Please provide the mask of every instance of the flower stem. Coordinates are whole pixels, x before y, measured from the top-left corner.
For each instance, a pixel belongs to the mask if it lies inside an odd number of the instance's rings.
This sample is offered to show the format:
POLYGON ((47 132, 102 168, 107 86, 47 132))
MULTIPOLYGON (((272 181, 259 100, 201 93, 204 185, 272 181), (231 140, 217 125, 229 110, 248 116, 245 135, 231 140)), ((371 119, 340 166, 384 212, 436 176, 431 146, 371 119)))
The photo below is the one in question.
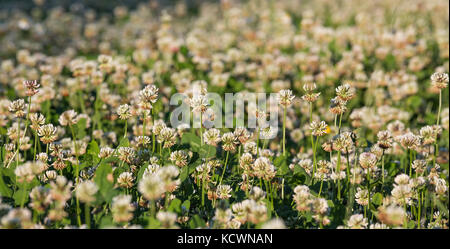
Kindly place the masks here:
POLYGON ((202 207, 204 207, 205 198, 204 200, 205 193, 204 195, 205 189, 205 185, 204 187, 205 183, 205 171, 204 169, 202 180, 202 195, 201 193, 202 197, 201 195, 202 203, 202 207))
MULTIPOLYGON (((153 154, 155 150, 155 146, 156 140, 155 134, 152 130, 152 152, 153 154)), ((153 119, 152 121, 154 126, 155 124, 155 120, 154 109, 152 108, 151 110, 153 119)))
POLYGON ((421 222, 420 224, 421 216, 421 199, 422 193, 421 190, 418 196, 418 207, 417 222, 417 228, 421 229, 419 228, 421 228, 421 222))
POLYGON ((260 130, 258 125, 257 130, 257 134, 256 149, 256 154, 258 157, 259 144, 260 130))
POLYGON ((384 148, 382 151, 382 159, 381 157, 382 165, 382 183, 384 187, 385 178, 385 174, 384 163, 384 148))
MULTIPOLYGON (((367 171, 367 181, 368 197, 368 210, 370 214, 371 195, 370 192, 371 188, 370 190, 370 168, 368 168, 367 171)), ((369 227, 370 225, 371 219, 368 219, 369 227)))
MULTIPOLYGON (((74 133, 72 125, 69 125, 72 134, 74 149, 75 150, 76 162, 75 168, 76 174, 76 184, 78 184, 79 180, 79 164, 78 151, 76 141, 75 133, 74 133)), ((78 225, 81 226, 81 220, 80 213, 79 200, 77 196, 76 198, 76 209, 78 225)), ((47 145, 47 151, 48 149, 48 143, 47 145)))
POLYGON ((224 169, 222 173, 221 178, 219 182, 219 186, 221 184, 224 176, 225 170, 226 172, 227 163, 229 155, 229 151, 227 151, 226 157, 224 165, 224 169))
POLYGON ((318 197, 320 198, 321 193, 322 191, 323 183, 323 179, 321 179, 320 189, 319 190, 318 197))
POLYGON ((442 90, 439 90, 439 105, 438 109, 437 122, 436 124, 439 125, 440 117, 441 110, 442 104, 442 90))
POLYGON ((91 228, 90 215, 90 211, 89 204, 87 203, 85 203, 85 222, 86 224, 89 229, 91 228))
POLYGON ((19 117, 18 121, 17 134, 17 141, 16 158, 16 168, 19 164, 19 160, 20 148, 20 128, 21 120, 19 117))
POLYGON ((168 192, 166 192, 165 197, 165 209, 167 210, 169 206, 170 198, 169 199, 170 193, 168 192))
POLYGON ((37 143, 38 139, 37 132, 34 132, 34 152, 33 159, 34 163, 36 161, 36 157, 37 143))
POLYGON ((286 123, 286 116, 287 108, 284 108, 283 117, 283 156, 285 156, 285 143, 286 143, 285 139, 286 123))
POLYGON ((124 132, 124 136, 122 137, 126 138, 127 134, 127 123, 128 123, 126 119, 125 121, 125 125, 124 132))
MULTIPOLYGON (((403 226, 406 230, 407 226, 407 217, 405 214, 404 219, 403 226)), ((406 199, 405 201, 404 199, 404 210, 406 214, 407 212, 406 199)))
POLYGON ((315 142, 314 143, 314 138, 311 134, 311 138, 313 150, 313 168, 312 181, 314 185, 314 178, 317 166, 316 159, 316 146, 318 142, 319 137, 317 137, 315 142))
POLYGON ((412 151, 410 148, 409 152, 410 164, 409 173, 409 177, 413 176, 412 175, 412 166, 413 160, 412 151))
POLYGON ((155 217, 156 209, 156 202, 154 200, 150 200, 149 203, 150 208, 149 209, 150 213, 150 217, 155 217))
POLYGON ((338 193, 337 197, 340 202, 341 199, 341 193, 340 176, 340 172, 341 156, 341 152, 342 151, 338 150, 337 163, 337 173, 336 171, 338 178, 338 193))
MULTIPOLYGON (((439 90, 439 105, 438 109, 437 120, 436 125, 439 126, 440 116, 442 104, 442 90, 439 90)), ((435 143, 435 150, 434 152, 435 156, 433 158, 433 166, 434 166, 436 161, 439 154, 439 150, 437 138, 437 134, 436 136, 435 143)))
POLYGON ((201 146, 203 146, 203 131, 202 124, 203 120, 202 113, 200 113, 200 132, 201 146))
POLYGON ((312 102, 309 102, 309 115, 310 123, 312 123, 312 102))
POLYGON ((147 114, 146 110, 144 110, 143 123, 142 137, 143 136, 145 136, 146 124, 146 120, 147 114))

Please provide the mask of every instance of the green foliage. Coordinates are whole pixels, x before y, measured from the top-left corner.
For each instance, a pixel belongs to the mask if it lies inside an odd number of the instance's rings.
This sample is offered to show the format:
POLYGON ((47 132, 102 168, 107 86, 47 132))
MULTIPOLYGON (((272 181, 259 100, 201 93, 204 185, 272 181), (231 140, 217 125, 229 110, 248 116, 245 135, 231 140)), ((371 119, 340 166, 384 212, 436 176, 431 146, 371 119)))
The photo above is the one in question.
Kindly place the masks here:
POLYGON ((196 228, 206 228, 206 224, 204 220, 198 215, 194 215, 190 220, 189 223, 189 227, 193 229, 196 228))
POLYGON ((174 199, 170 202, 170 204, 168 210, 172 212, 174 212, 180 215, 182 210, 181 207, 182 203, 180 199, 176 198, 174 199))
POLYGON ((101 163, 97 169, 94 177, 94 181, 97 185, 98 186, 100 195, 102 200, 108 203, 111 203, 113 197, 118 194, 118 190, 117 190, 113 188, 114 184, 115 183, 111 182, 108 178, 108 175, 112 174, 112 170, 110 165, 105 163, 101 163))
POLYGON ((374 194, 372 198, 372 203, 378 206, 381 205, 383 197, 383 195, 382 194, 378 192, 379 193, 374 194))

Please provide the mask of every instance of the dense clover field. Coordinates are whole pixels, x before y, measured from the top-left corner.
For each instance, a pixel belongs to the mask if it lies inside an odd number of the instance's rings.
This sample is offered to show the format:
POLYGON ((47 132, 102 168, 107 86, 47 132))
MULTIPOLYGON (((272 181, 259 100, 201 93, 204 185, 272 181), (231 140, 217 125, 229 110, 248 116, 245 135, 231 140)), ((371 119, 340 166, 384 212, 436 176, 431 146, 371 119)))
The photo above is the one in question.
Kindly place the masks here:
POLYGON ((159 7, 154 1, 141 3, 137 9, 116 6, 113 13, 103 13, 78 5, 68 9, 42 7, 43 1, 36 1, 32 11, 0 9, 0 228, 194 228, 385 229, 398 228, 417 229, 448 228, 449 212, 449 76, 449 2, 440 0, 368 1, 223 0, 203 3, 195 9, 189 8, 181 1, 168 8, 159 7), (244 113, 234 110, 232 118, 224 118, 226 113, 211 107, 210 93, 218 94, 224 101, 226 93, 239 94, 237 100, 246 100, 244 113), (182 104, 189 122, 174 127, 171 117, 182 104), (265 93, 271 103, 267 106, 250 103, 254 93, 265 93), (218 120, 220 124, 232 121, 234 127, 206 125, 218 120), (244 115, 246 123, 238 126, 237 115, 244 115), (277 126, 269 126, 268 118, 272 113, 277 126), (257 127, 246 125, 253 116, 257 127), (201 126, 194 126, 195 117, 200 117, 201 126), (182 100, 174 102, 174 96, 186 96, 182 100))

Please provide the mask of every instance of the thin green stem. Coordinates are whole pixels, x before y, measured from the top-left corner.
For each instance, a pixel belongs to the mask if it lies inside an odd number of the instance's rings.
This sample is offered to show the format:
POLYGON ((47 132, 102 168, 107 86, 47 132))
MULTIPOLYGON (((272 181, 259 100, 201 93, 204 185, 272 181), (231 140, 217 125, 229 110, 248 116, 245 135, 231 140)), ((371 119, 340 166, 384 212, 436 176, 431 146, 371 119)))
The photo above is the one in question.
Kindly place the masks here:
MULTIPOLYGON (((407 217, 405 214, 404 219, 403 227, 406 229, 407 227, 407 217)), ((407 209, 406 202, 404 199, 404 209, 405 213, 407 213, 407 209)))
POLYGON ((382 183, 384 187, 385 179, 385 174, 384 159, 384 148, 382 151, 382 159, 381 157, 382 165, 382 183))
POLYGON ((419 228, 420 230, 421 226, 421 222, 420 224, 421 218, 421 190, 418 196, 418 207, 417 222, 417 228, 419 228))
MULTIPOLYGON (((156 141, 156 137, 154 132, 152 130, 152 153, 156 152, 155 151, 156 143, 155 145, 156 141)), ((151 109, 152 115, 152 120, 154 126, 155 123, 155 119, 154 110, 153 108, 151 109)))
POLYGON ((341 198, 341 193, 340 176, 340 172, 341 156, 341 150, 338 150, 337 163, 337 167, 336 171, 337 171, 336 173, 338 177, 338 193, 337 197, 340 202, 341 198))
POLYGON ((319 137, 317 137, 315 142, 314 143, 314 138, 311 134, 312 141, 311 139, 312 143, 313 151, 313 167, 312 182, 314 185, 314 178, 316 170, 317 170, 316 149, 319 137))
POLYGON ((19 164, 19 160, 20 148, 20 128, 21 120, 19 117, 18 121, 17 134, 17 141, 16 158, 16 168, 19 164))
MULTIPOLYGON (((440 119, 440 115, 442 106, 442 90, 439 90, 439 105, 438 109, 437 120, 436 125, 439 126, 440 119)), ((434 166, 438 156, 439 156, 439 152, 438 141, 437 135, 436 134, 435 145, 434 143, 435 148, 433 160, 433 166, 434 166)))
POLYGON ((127 134, 127 125, 128 123, 126 119, 125 121, 124 134, 124 136, 122 137, 126 138, 127 134))
POLYGON ((257 151, 256 152, 257 157, 259 155, 258 151, 259 153, 259 143, 260 133, 260 129, 258 125, 257 130, 257 134, 256 149, 257 151))
POLYGON ((319 199, 322 191, 323 184, 323 180, 321 177, 321 182, 319 191, 318 195, 319 199))
POLYGON ((33 159, 34 163, 36 161, 36 157, 37 143, 38 139, 37 132, 34 132, 34 150, 33 159))
POLYGON ((410 162, 409 165, 410 165, 409 170, 409 177, 413 176, 412 175, 412 168, 413 158, 412 151, 410 148, 409 153, 410 162))
POLYGON ((165 194, 165 209, 168 210, 170 201, 170 194, 171 193, 167 192, 165 194))
POLYGON ((156 202, 153 200, 149 200, 149 204, 150 208, 149 207, 150 217, 155 217, 156 209, 156 202))
MULTIPOLYGON (((367 171, 367 181, 368 197, 368 204, 369 214, 371 213, 370 210, 371 198, 370 179, 370 168, 368 168, 367 171)), ((371 219, 368 219, 369 227, 370 225, 371 219)))
POLYGON ((146 122, 147 114, 146 110, 144 110, 143 123, 142 137, 143 136, 145 136, 146 132, 145 133, 146 127, 146 122))
POLYGON ((204 199, 205 195, 205 171, 207 170, 203 170, 202 185, 202 190, 201 188, 202 192, 201 194, 202 196, 201 195, 202 202, 202 207, 204 207, 205 197, 204 199))
POLYGON ((200 113, 200 132, 201 146, 203 146, 203 126, 202 124, 203 120, 202 113, 200 113))
POLYGON ((309 102, 309 115, 310 123, 312 123, 312 102, 309 102))
POLYGON ((283 156, 285 156, 285 147, 286 139, 285 141, 286 125, 286 118, 287 108, 284 108, 283 117, 283 156))
MULTIPOLYGON (((76 162, 75 168, 76 174, 76 184, 80 183, 79 182, 79 163, 78 152, 75 134, 73 129, 72 125, 69 125, 72 134, 74 149, 75 150, 76 162)), ((78 225, 81 226, 81 220, 80 213, 79 200, 77 196, 76 198, 76 209, 78 225)), ((48 149, 48 143, 47 145, 47 151, 48 149)))
POLYGON ((88 203, 85 203, 85 222, 87 226, 90 230, 91 227, 90 214, 90 208, 88 203))
POLYGON ((439 90, 439 105, 438 109, 437 122, 436 124, 439 125, 440 117, 441 110, 442 106, 442 90, 439 90))
POLYGON ((225 162, 224 165, 224 169, 222 173, 221 178, 219 182, 219 186, 221 184, 226 170, 228 159, 229 155, 229 151, 227 151, 226 156, 225 162))

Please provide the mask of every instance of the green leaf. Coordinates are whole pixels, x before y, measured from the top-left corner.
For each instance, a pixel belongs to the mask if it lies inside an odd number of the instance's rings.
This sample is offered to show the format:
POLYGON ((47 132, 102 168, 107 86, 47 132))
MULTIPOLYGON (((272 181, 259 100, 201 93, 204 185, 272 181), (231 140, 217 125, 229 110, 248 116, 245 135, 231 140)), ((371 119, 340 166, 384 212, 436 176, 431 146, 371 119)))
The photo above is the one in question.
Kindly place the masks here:
POLYGON ((12 193, 12 190, 5 185, 7 184, 5 184, 2 176, 0 174, 0 196, 7 197, 11 197, 12 193))
POLYGON ((180 175, 180 182, 184 182, 184 181, 189 175, 189 166, 185 167, 184 166, 181 170, 180 175))
POLYGON ((181 207, 183 212, 184 212, 188 213, 190 208, 190 200, 186 200, 182 203, 181 207))
POLYGON ((146 163, 143 164, 145 165, 142 165, 138 172, 137 177, 137 182, 139 182, 141 180, 144 173, 149 164, 147 161, 146 163))
POLYGON ((111 215, 106 215, 101 218, 99 227, 102 228, 113 226, 114 224, 113 220, 111 215))
POLYGON ((216 154, 216 147, 210 145, 204 144, 200 149, 199 153, 201 158, 210 158, 215 156, 216 154))
POLYGON ((294 166, 294 174, 299 174, 297 175, 303 176, 301 175, 305 176, 307 181, 309 182, 309 178, 311 178, 307 173, 304 168, 300 167, 298 164, 294 166))
MULTIPOLYGON (((6 162, 5 161, 5 155, 6 153, 5 146, 1 146, 0 151, 0 161, 1 163, 2 161, 1 166, 5 167, 6 162)), ((0 130, 4 130, 4 128, 0 128, 0 130)), ((1 139, 1 135, 0 137, 1 139)))
POLYGON ((109 181, 107 178, 109 174, 112 174, 112 170, 110 165, 109 164, 101 163, 97 169, 94 177, 94 181, 97 185, 99 189, 100 194, 106 202, 110 203, 113 197, 113 196, 117 194, 119 192, 115 190, 113 188, 114 183, 109 181))
POLYGON ((154 113, 158 113, 162 111, 164 107, 162 103, 162 101, 158 100, 152 107, 154 110, 153 109, 154 113))
POLYGON ((332 200, 327 200, 328 206, 331 208, 335 207, 335 206, 332 200))
POLYGON ((312 216, 310 212, 309 212, 305 214, 305 219, 306 217, 307 222, 311 222, 312 220, 312 216))
POLYGON ((178 214, 181 214, 181 200, 176 198, 174 199, 170 202, 170 204, 168 210, 172 212, 174 212, 178 214))
POLYGON ((127 147, 129 146, 129 142, 128 138, 126 138, 122 137, 119 143, 118 148, 121 147, 127 147))
POLYGON ((92 140, 88 145, 87 150, 87 154, 88 154, 92 155, 95 160, 96 158, 96 162, 98 162, 98 155, 100 151, 99 147, 96 141, 94 140, 92 140))
POLYGON ((274 166, 276 166, 277 170, 277 175, 283 175, 287 174, 290 170, 287 163, 287 157, 283 156, 279 156, 281 157, 277 157, 274 161, 274 166))
POLYGON ((204 220, 198 215, 195 215, 190 219, 189 224, 190 228, 205 228, 206 226, 206 224, 204 220))
POLYGON ((76 131, 75 137, 78 139, 84 138, 86 135, 86 128, 87 122, 85 118, 80 118, 77 124, 76 123, 76 128, 75 133, 76 131))
POLYGON ((196 134, 192 133, 185 133, 182 138, 181 141, 182 144, 188 144, 192 147, 191 149, 196 152, 198 152, 201 145, 201 141, 199 137, 196 134))
POLYGON ((448 218, 449 211, 448 204, 446 206, 443 202, 442 204, 442 201, 437 198, 436 197, 436 202, 435 202, 437 207, 442 214, 446 214, 448 218))
POLYGON ((161 224, 161 222, 153 217, 150 217, 149 219, 149 223, 147 227, 147 228, 151 229, 155 229, 160 228, 161 224))
POLYGON ((415 228, 416 226, 416 222, 414 221, 409 221, 407 225, 408 228, 411 229, 415 228))
MULTIPOLYGON (((5 179, 4 174, 6 177, 5 173, 7 173, 8 169, 1 167, 0 168, 0 196, 9 197, 13 196, 12 195, 12 191, 11 188, 9 188, 5 182, 5 179)), ((11 176, 8 177, 11 179, 11 176)))
POLYGON ((200 164, 201 160, 199 159, 193 163, 189 164, 189 165, 182 168, 180 174, 180 181, 182 182, 188 178, 190 174, 192 174, 195 170, 196 167, 200 164))
POLYGON ((21 205, 21 204, 23 200, 26 204, 29 198, 29 193, 28 188, 22 185, 13 195, 13 200, 14 198, 15 205, 21 205))
POLYGON ((2 176, 7 176, 12 183, 15 183, 16 176, 14 172, 14 168, 13 170, 12 167, 8 168, 0 167, 0 171, 2 176))
POLYGON ((382 195, 382 194, 378 192, 379 193, 374 194, 373 198, 372 199, 372 203, 378 206, 382 203, 383 196, 382 195))
POLYGON ((411 107, 411 108, 415 110, 420 106, 422 102, 422 98, 418 96, 410 96, 407 100, 407 105, 411 107))

